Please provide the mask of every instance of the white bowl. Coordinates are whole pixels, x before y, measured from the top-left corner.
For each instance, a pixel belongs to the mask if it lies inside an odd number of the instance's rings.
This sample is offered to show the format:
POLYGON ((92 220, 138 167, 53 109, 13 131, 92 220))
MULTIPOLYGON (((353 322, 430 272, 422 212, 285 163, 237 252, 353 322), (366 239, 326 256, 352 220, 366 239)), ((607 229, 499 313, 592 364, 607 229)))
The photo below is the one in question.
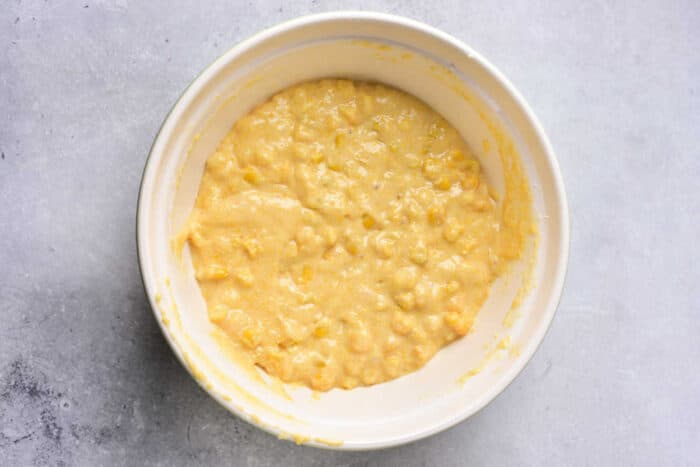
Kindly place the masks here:
POLYGON ((178 357, 207 392, 233 413, 280 437, 317 446, 356 450, 394 446, 431 435, 462 421, 486 405, 511 382, 534 353, 552 320, 562 289, 568 257, 569 239, 568 214, 561 175, 550 144, 531 110, 505 77, 473 50, 443 32, 408 19, 377 13, 341 12, 304 17, 273 27, 239 44, 209 66, 186 90, 166 119, 152 147, 143 176, 137 218, 137 241, 144 284, 161 329, 178 357), (212 336, 212 328, 194 276, 187 248, 180 259, 170 244, 192 209, 206 159, 236 120, 272 94, 301 81, 332 76, 384 82, 416 95, 445 116, 462 134, 482 162, 489 180, 499 189, 503 189, 503 170, 494 146, 484 149, 483 139, 494 141, 494 132, 502 131, 520 156, 532 190, 533 206, 539 229, 538 241, 533 244, 530 258, 524 259, 506 280, 498 280, 470 335, 441 350, 424 368, 407 376, 376 386, 316 394, 302 387, 287 387, 241 368, 212 336), (503 324, 513 299, 528 270, 532 272, 532 288, 518 309, 519 318, 510 327, 503 324), (513 348, 497 344, 509 336, 513 348))

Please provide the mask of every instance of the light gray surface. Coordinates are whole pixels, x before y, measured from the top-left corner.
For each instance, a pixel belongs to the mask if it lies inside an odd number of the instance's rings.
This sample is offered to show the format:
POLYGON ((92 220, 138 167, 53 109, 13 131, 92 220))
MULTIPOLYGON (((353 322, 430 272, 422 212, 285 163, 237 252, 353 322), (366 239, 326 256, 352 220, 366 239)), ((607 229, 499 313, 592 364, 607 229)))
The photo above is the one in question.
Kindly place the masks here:
POLYGON ((0 11, 0 425, 0 465, 371 465, 696 465, 700 456, 700 217, 700 5, 696 2, 481 2, 435 1, 305 2, 293 5, 277 0, 237 2, 111 1, 60 2, 7 0, 0 11), (305 13, 362 6, 413 17, 450 32, 484 54, 513 81, 538 114, 558 154, 567 188, 572 218, 572 245, 568 278, 558 315, 540 350, 517 380, 485 410, 447 432, 404 447, 369 453, 336 453, 295 446, 267 435, 230 415, 200 390, 172 356, 148 308, 138 274, 133 231, 140 175, 150 144, 169 108, 196 74, 228 47, 268 25, 305 13))

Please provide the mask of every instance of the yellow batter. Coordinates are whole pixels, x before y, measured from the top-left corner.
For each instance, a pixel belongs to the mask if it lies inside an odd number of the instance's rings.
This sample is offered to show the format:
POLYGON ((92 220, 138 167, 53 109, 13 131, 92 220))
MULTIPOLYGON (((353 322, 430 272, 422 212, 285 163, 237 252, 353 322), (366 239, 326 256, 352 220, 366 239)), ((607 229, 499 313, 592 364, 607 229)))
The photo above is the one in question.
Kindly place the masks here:
POLYGON ((523 222, 502 221, 504 209, 494 199, 478 164, 456 130, 443 118, 416 98, 388 86, 343 80, 325 80, 301 84, 281 92, 238 121, 207 162, 195 206, 186 229, 197 279, 208 308, 209 319, 226 333, 244 358, 284 381, 304 384, 319 391, 380 383, 419 369, 442 347, 468 332, 494 281, 510 260, 520 256, 525 244, 523 222))

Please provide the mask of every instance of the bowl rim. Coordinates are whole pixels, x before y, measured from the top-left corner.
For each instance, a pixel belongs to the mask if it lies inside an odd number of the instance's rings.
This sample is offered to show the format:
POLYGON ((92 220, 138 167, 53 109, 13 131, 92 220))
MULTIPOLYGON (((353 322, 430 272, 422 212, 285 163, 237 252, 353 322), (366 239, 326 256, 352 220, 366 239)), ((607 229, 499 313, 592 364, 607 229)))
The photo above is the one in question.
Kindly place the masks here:
POLYGON ((145 197, 151 195, 144 192, 144 183, 150 170, 154 170, 153 162, 155 150, 169 138, 171 128, 202 87, 229 61, 274 36, 291 30, 313 24, 342 20, 374 21, 397 25, 434 37, 458 50, 473 60, 497 81, 520 109, 543 147, 545 159, 554 181, 554 191, 560 207, 560 233, 559 238, 562 250, 555 264, 555 276, 550 290, 548 304, 541 323, 535 330, 533 336, 520 348, 522 357, 469 409, 456 411, 454 415, 427 427, 402 436, 370 443, 356 443, 328 444, 316 442, 302 443, 317 448, 336 450, 374 450, 404 445, 436 434, 454 426, 482 410, 505 390, 525 368, 540 346, 549 330, 561 300, 567 273, 570 253, 570 217, 563 179, 558 161, 551 144, 542 126, 532 110, 520 93, 506 77, 482 55, 460 40, 437 28, 413 19, 393 14, 370 11, 342 10, 299 16, 263 29, 231 47, 202 70, 186 87, 172 106, 158 129, 145 161, 140 181, 136 210, 136 246, 139 275, 152 312, 166 341, 180 363, 201 388, 228 411, 243 420, 270 434, 280 437, 286 434, 277 427, 258 423, 234 406, 226 403, 212 390, 195 378, 157 314, 158 309, 153 288, 144 273, 145 258, 141 244, 145 239, 141 207, 145 197))

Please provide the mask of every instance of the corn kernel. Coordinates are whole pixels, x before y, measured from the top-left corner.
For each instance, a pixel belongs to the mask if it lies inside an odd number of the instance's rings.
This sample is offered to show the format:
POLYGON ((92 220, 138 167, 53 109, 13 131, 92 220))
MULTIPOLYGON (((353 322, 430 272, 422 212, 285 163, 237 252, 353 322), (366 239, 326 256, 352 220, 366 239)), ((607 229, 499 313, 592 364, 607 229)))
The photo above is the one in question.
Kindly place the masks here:
POLYGON ((488 205, 487 201, 481 198, 475 200, 472 204, 472 208, 476 210, 477 211, 482 212, 486 209, 488 205))
POLYGON ((458 325, 457 324, 459 320, 459 313, 455 312, 449 312, 444 316, 444 320, 447 325, 451 328, 453 328, 458 325))
POLYGON ((476 194, 472 191, 463 191, 459 196, 458 198, 460 202, 468 206, 471 206, 473 202, 474 202, 476 198, 476 194))
POLYGON ((380 312, 384 311, 388 308, 390 304, 389 300, 386 296, 379 294, 376 299, 376 311, 380 312))
POLYGON ((308 226, 304 226, 297 232, 296 237, 296 241, 298 244, 305 245, 311 243, 315 237, 315 233, 312 227, 308 226))
POLYGON ((322 194, 320 190, 310 189, 306 192, 306 197, 302 196, 302 201, 306 206, 307 208, 312 209, 318 209, 322 207, 324 199, 322 194))
POLYGON ((313 134, 310 128, 303 124, 298 123, 295 125, 293 137, 296 141, 300 141, 309 142, 313 140, 313 134))
POLYGON ((406 311, 413 309, 415 306, 415 295, 411 292, 406 292, 396 295, 394 298, 396 302, 400 308, 406 311))
POLYGON ((452 294, 456 292, 459 288, 459 282, 452 280, 447 283, 444 288, 447 294, 452 294))
POLYGON ((450 312, 445 315, 445 322, 449 328, 453 330, 457 335, 463 336, 467 334, 473 323, 473 319, 470 314, 464 313, 450 312))
POLYGON ((409 253, 409 257, 415 264, 422 265, 426 263, 428 258, 428 252, 427 248, 423 242, 420 241, 410 248, 409 253))
POLYGON ((284 256, 290 258, 294 258, 298 256, 298 246, 296 241, 292 240, 287 243, 287 244, 284 250, 284 256))
POLYGON ((367 332, 362 329, 355 329, 350 332, 348 337, 351 350, 358 353, 365 353, 370 349, 371 345, 371 341, 370 337, 367 332))
POLYGON ((313 269, 308 265, 304 265, 302 269, 301 276, 301 280, 303 283, 307 283, 311 281, 313 278, 313 269))
POLYGON ((466 274, 469 274, 470 280, 476 283, 483 284, 488 283, 491 279, 491 271, 487 262, 487 261, 472 260, 468 260, 463 262, 463 267, 466 274))
POLYGON ((439 205, 434 205, 428 208, 427 213, 428 221, 430 225, 439 225, 443 223, 444 219, 444 208, 439 205))
POLYGON ((257 184, 260 180, 260 176, 257 170, 253 167, 247 167, 244 171, 243 179, 247 182, 253 184, 257 184))
POLYGON ((209 278, 217 280, 222 279, 226 279, 228 276, 228 270, 222 266, 212 266, 212 268, 210 272, 209 273, 209 278))
POLYGON ((273 374, 277 374, 282 366, 282 363, 284 359, 282 353, 276 350, 267 350, 261 355, 260 359, 256 363, 263 367, 267 372, 273 374))
POLYGON ((393 331, 400 335, 407 335, 411 330, 413 326, 413 323, 410 316, 407 313, 396 310, 392 316, 392 320, 391 325, 393 331))
POLYGON ((254 283, 254 277, 252 273, 249 268, 245 267, 240 267, 236 272, 236 277, 244 286, 249 287, 254 283))
POLYGON ((322 338, 327 336, 329 332, 328 327, 324 326, 317 326, 314 330, 313 335, 318 338, 322 338))
POLYGON ((345 389, 352 389, 358 386, 359 384, 359 380, 358 382, 357 378, 351 377, 345 377, 341 382, 341 386, 345 389))
POLYGON ((398 337, 393 334, 389 334, 386 339, 386 340, 383 345, 383 350, 385 354, 391 354, 392 352, 398 348, 400 342, 398 337))
POLYGON ((331 130, 337 129, 341 124, 342 122, 340 118, 337 114, 330 114, 326 115, 325 120, 326 129, 331 130))
POLYGON ((307 331, 304 325, 296 320, 292 318, 284 319, 286 318, 280 318, 280 322, 284 333, 284 336, 292 342, 295 343, 301 342, 303 339, 307 337, 307 331))
POLYGON ((206 168, 216 172, 224 170, 226 166, 230 163, 228 156, 224 153, 217 150, 206 162, 206 168))
POLYGON ((209 320, 214 323, 219 323, 223 321, 227 318, 229 309, 226 305, 220 304, 209 309, 209 320))
POLYGON ((422 365, 426 363, 432 356, 434 352, 432 351, 432 347, 426 344, 422 345, 418 345, 413 348, 412 352, 418 364, 418 365, 422 365))
POLYGON ((367 229, 370 229, 375 226, 376 221, 375 220, 370 214, 363 214, 362 217, 362 222, 363 226, 367 229))
POLYGON ((333 171, 338 172, 342 170, 342 165, 339 161, 335 160, 326 160, 326 165, 328 169, 333 171))
POLYGON ((260 148, 254 152, 254 159, 256 163, 265 166, 269 165, 272 162, 273 158, 271 151, 265 148, 260 148))
POLYGON ((359 252, 359 243, 356 239, 352 238, 348 238, 345 243, 345 248, 348 253, 354 256, 358 254, 359 252))
POLYGON ((375 240, 375 249, 379 257, 384 259, 388 259, 393 255, 394 241, 392 238, 385 236, 378 236, 375 240))
POLYGON ((312 293, 306 293, 302 295, 300 302, 302 304, 315 304, 317 299, 316 295, 312 293))
POLYGON ((464 230, 464 226, 460 222, 453 218, 448 218, 446 225, 443 231, 443 238, 447 241, 451 243, 455 242, 459 237, 464 230))
POLYGON ((433 138, 439 135, 442 129, 439 123, 435 122, 430 125, 430 126, 428 130, 428 136, 432 138, 433 138))
POLYGON ((426 158, 423 162, 422 167, 422 171, 424 176, 429 180, 434 180, 438 178, 442 169, 441 162, 434 158, 426 158))
MULTIPOLYGON (((340 79, 336 81, 336 85, 339 91, 341 96, 351 96, 356 94, 356 89, 355 84, 352 80, 346 79, 340 79)), ((334 86, 330 80, 322 80, 323 84, 328 83, 330 87, 334 86)))
POLYGON ((338 109, 340 113, 349 123, 354 125, 359 123, 359 114, 356 103, 353 101, 338 105, 338 109))
POLYGON ((243 247, 252 260, 260 253, 262 249, 259 243, 256 239, 247 239, 242 242, 243 247))
POLYGON ((336 229, 330 226, 325 226, 321 231, 322 236, 328 246, 333 246, 337 243, 338 235, 336 229))
POLYGON ((376 383, 379 381, 380 375, 379 370, 376 368, 370 367, 366 368, 362 375, 362 380, 365 385, 371 385, 376 383))
POLYGON ((335 137, 335 146, 338 147, 339 147, 344 143, 345 139, 345 135, 342 133, 338 133, 335 137))
POLYGON ((191 245, 195 247, 200 248, 205 245, 204 244, 204 238, 199 231, 195 230, 191 230, 188 236, 188 240, 191 245))
POLYGON ((408 266, 397 270, 394 274, 392 278, 392 283, 395 288, 400 289, 412 289, 417 282, 418 278, 418 269, 414 266, 408 266))
POLYGON ((479 177, 474 174, 466 174, 463 178, 461 182, 463 190, 474 190, 478 188, 479 184, 479 177))
POLYGON ((310 382, 313 389, 321 391, 327 391, 332 387, 334 379, 332 372, 329 369, 325 368, 316 373, 312 378, 310 382))
POLYGON ((317 163, 317 164, 321 162, 325 159, 325 155, 323 153, 315 152, 313 153, 312 153, 310 158, 312 162, 317 163))
POLYGON ((388 147, 391 152, 395 154, 398 152, 399 148, 398 144, 393 142, 391 143, 389 143, 388 147))
POLYGON ((438 178, 438 179, 435 183, 436 187, 441 190, 446 191, 450 189, 452 185, 452 183, 449 177, 445 176, 442 176, 438 178))
POLYGON ((475 159, 470 159, 465 162, 465 167, 468 171, 478 173, 480 169, 480 165, 478 161, 475 159))
POLYGON ((421 325, 420 325, 413 328, 410 337, 412 341, 416 343, 423 344, 428 342, 428 335, 421 325))
POLYGON ((306 161, 309 152, 308 145, 297 143, 292 145, 291 149, 294 159, 301 161, 306 161))
POLYGON ((228 303, 235 303, 239 300, 240 296, 240 294, 237 290, 237 289, 232 287, 227 289, 222 296, 222 300, 223 299, 228 303))
POLYGON ((218 265, 211 265, 196 272, 196 278, 199 280, 220 280, 228 277, 228 271, 225 267, 218 265))
POLYGON ((349 360, 344 364, 344 368, 346 373, 351 376, 359 376, 362 369, 363 363, 362 359, 358 358, 354 358, 349 360))
POLYGON ((443 319, 438 315, 428 315, 425 319, 425 325, 426 329, 433 333, 435 333, 442 327, 443 323, 443 319))
POLYGON ((369 95, 364 94, 366 95, 362 95, 361 101, 362 105, 362 109, 363 109, 365 113, 370 113, 373 111, 374 105, 374 97, 369 95))
POLYGON ((385 355, 391 355, 395 350, 399 348, 399 344, 400 342, 398 337, 392 333, 390 333, 382 345, 382 350, 385 355))
POLYGON ((385 370, 390 377, 395 377, 399 375, 401 368, 401 360, 398 355, 390 355, 384 359, 384 366, 385 370))
POLYGON ((420 158, 416 155, 412 153, 407 153, 403 156, 406 160, 406 165, 410 168, 416 168, 421 167, 422 163, 420 158))
POLYGON ((324 260, 330 260, 336 254, 338 250, 334 247, 330 247, 323 252, 321 256, 324 260))
POLYGON ((260 338, 260 333, 255 329, 251 327, 247 327, 249 328, 244 329, 241 335, 241 340, 246 347, 250 348, 255 348, 259 344, 260 338))
POLYGON ((415 290, 415 305, 420 308, 426 305, 431 293, 431 289, 425 282, 421 282, 416 285, 415 290))

